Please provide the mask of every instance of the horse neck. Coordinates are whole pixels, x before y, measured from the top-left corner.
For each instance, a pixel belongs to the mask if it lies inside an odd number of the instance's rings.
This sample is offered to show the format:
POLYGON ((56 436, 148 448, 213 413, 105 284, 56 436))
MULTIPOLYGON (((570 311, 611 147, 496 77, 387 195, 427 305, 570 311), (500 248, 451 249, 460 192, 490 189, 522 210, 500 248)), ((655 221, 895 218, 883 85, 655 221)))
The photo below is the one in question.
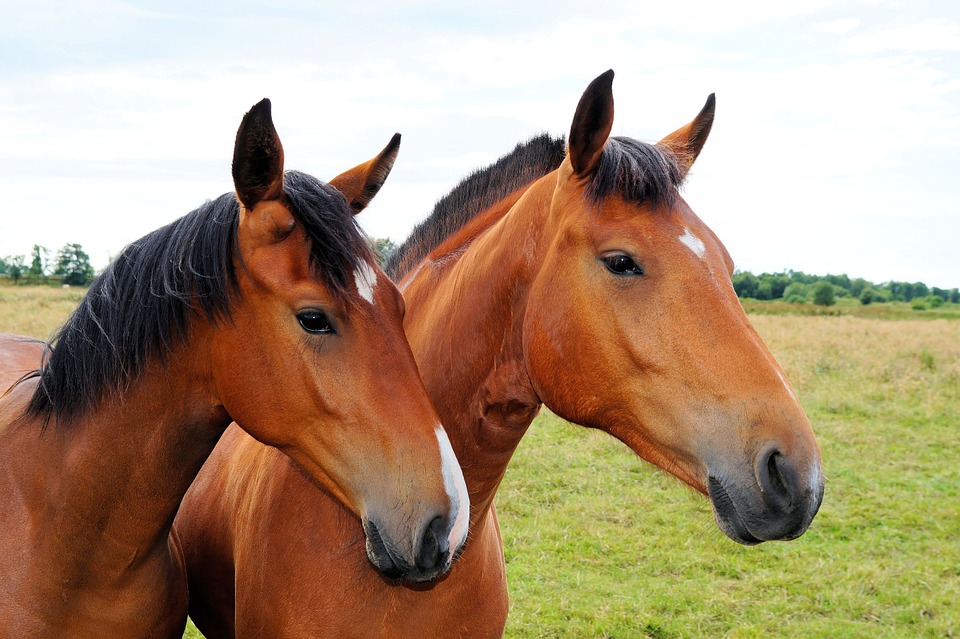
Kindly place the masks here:
POLYGON ((54 544, 60 573, 82 579, 123 577, 141 561, 156 559, 158 553, 167 553, 167 538, 182 497, 229 422, 229 418, 204 389, 211 389, 209 372, 197 363, 208 362, 202 341, 191 339, 189 351, 169 354, 167 364, 149 363, 143 374, 118 398, 107 398, 84 415, 62 424, 53 419, 44 431, 32 433, 40 444, 30 462, 40 469, 47 521, 43 525, 57 533, 43 535, 44 543, 54 544))
POLYGON ((489 510, 510 459, 541 404, 528 377, 523 354, 523 323, 527 293, 546 245, 547 218, 553 186, 548 176, 490 209, 473 225, 468 225, 425 260, 402 288, 407 301, 406 330, 422 375, 462 467, 471 500, 471 526, 476 526, 489 510), (458 236, 470 244, 457 247, 458 236))

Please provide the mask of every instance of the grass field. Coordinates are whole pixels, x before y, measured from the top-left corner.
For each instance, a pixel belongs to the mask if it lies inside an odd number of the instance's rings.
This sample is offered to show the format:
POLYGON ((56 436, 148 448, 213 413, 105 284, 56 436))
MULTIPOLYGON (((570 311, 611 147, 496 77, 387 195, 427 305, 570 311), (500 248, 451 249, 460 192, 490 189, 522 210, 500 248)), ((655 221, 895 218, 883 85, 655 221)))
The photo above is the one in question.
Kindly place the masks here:
POLYGON ((57 288, 42 286, 22 286, 0 285, 0 332, 20 334, 45 339, 62 323, 77 305, 86 290, 81 288, 57 288))
MULTIPOLYGON (((837 315, 804 315, 770 306, 751 309, 751 319, 785 368, 811 418, 821 444, 828 481, 823 507, 808 533, 796 541, 743 548, 729 541, 716 529, 706 500, 640 461, 611 437, 566 424, 547 413, 536 419, 513 461, 497 499, 506 548, 512 605, 507 638, 660 638, 846 637, 869 638, 960 637, 960 401, 960 323, 943 314, 898 311, 890 319, 837 315)), ((0 330, 46 336, 79 298, 75 290, 0 289, 0 330)), ((200 637, 191 627, 185 637, 200 637)))

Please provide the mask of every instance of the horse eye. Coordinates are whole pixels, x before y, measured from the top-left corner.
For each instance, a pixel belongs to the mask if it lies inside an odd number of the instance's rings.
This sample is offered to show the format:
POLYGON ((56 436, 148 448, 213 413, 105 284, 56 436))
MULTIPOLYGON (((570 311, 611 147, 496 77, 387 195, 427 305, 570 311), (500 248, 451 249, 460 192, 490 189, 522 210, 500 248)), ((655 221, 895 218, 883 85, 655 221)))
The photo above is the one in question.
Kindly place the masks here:
POLYGON ((335 330, 325 314, 322 312, 314 310, 306 310, 298 313, 297 318, 300 325, 305 331, 315 334, 335 334, 335 330))
POLYGON ((643 275, 644 271, 634 260, 627 255, 623 254, 616 254, 602 259, 603 263, 610 272, 617 275, 643 275))

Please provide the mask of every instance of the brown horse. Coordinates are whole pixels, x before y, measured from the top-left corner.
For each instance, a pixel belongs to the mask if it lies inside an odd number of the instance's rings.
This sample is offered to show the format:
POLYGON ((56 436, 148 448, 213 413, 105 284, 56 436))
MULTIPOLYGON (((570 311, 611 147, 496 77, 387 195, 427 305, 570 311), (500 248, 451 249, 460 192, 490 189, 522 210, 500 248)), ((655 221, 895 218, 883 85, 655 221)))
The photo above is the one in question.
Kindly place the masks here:
POLYGON ((819 449, 807 419, 783 373, 747 319, 731 285, 732 261, 720 241, 679 196, 678 189, 704 144, 714 119, 713 96, 695 119, 654 146, 626 138, 608 138, 613 121, 612 70, 590 83, 574 115, 566 156, 564 141, 539 137, 456 188, 399 251, 392 265, 407 299, 405 326, 421 371, 462 464, 471 498, 471 537, 448 576, 425 587, 382 578, 348 551, 362 532, 333 499, 311 489, 289 462, 239 433, 218 446, 187 496, 175 524, 184 542, 191 594, 191 615, 206 637, 501 637, 508 604, 503 550, 493 500, 512 454, 542 404, 569 421, 610 432, 637 453, 710 497, 720 529, 742 544, 799 537, 808 527, 822 501, 823 481, 819 449), (252 490, 223 491, 223 486, 253 486, 252 490), (250 526, 250 510, 258 512, 256 526, 250 526), (322 522, 323 535, 308 534, 322 522))
MULTIPOLYGON (((231 420, 237 420, 250 435, 289 454, 303 474, 324 487, 367 533, 366 551, 356 553, 390 575, 421 581, 444 572, 467 535, 468 499, 461 474, 403 334, 401 295, 379 268, 352 215, 374 195, 394 163, 398 137, 379 156, 337 178, 346 194, 303 173, 284 173, 282 151, 266 99, 246 114, 237 136, 233 165, 235 190, 128 246, 96 281, 46 354, 37 342, 11 336, 0 338, 0 394, 0 637, 181 637, 187 614, 186 580, 178 540, 169 533, 182 497, 231 420)), ((252 486, 230 486, 227 491, 243 492, 252 486)))

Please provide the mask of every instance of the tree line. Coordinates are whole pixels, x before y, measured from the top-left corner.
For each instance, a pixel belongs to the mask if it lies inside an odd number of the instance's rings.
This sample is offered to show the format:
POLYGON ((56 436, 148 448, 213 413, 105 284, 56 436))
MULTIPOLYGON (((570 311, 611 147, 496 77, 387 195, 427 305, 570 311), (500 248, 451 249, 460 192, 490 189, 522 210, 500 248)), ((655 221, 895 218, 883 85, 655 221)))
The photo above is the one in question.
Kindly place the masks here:
POLYGON ((960 292, 959 288, 945 289, 928 286, 922 282, 891 281, 877 284, 861 278, 852 279, 846 275, 834 275, 818 276, 790 270, 779 273, 763 273, 756 275, 748 271, 737 271, 733 275, 733 284, 738 297, 762 300, 782 300, 788 303, 811 303, 828 306, 841 297, 858 299, 864 305, 897 301, 910 303, 915 308, 936 308, 945 303, 960 303, 960 292))
POLYGON ((30 261, 27 265, 27 256, 19 255, 0 257, 0 277, 7 277, 17 284, 22 283, 33 284, 46 283, 49 276, 55 276, 61 283, 76 286, 87 286, 94 278, 94 270, 91 265, 89 255, 85 252, 80 244, 68 243, 58 250, 51 263, 50 250, 40 245, 34 245, 30 253, 30 261))
MULTIPOLYGON (((945 303, 960 303, 960 290, 929 287, 922 282, 891 281, 877 284, 862 278, 851 278, 845 274, 820 276, 789 270, 778 273, 763 273, 755 275, 749 271, 737 270, 731 279, 738 297, 761 300, 782 300, 788 303, 810 303, 826 306, 834 304, 837 298, 855 298, 863 305, 896 301, 909 303, 916 308, 936 308, 945 303)), ((85 286, 91 282, 95 274, 88 255, 80 244, 68 243, 58 250, 52 261, 49 248, 34 244, 30 254, 29 266, 25 255, 0 257, 0 277, 8 277, 16 283, 45 283, 49 276, 53 276, 66 285, 85 286)), ((396 248, 396 244, 388 238, 370 238, 371 246, 382 264, 396 248)))

